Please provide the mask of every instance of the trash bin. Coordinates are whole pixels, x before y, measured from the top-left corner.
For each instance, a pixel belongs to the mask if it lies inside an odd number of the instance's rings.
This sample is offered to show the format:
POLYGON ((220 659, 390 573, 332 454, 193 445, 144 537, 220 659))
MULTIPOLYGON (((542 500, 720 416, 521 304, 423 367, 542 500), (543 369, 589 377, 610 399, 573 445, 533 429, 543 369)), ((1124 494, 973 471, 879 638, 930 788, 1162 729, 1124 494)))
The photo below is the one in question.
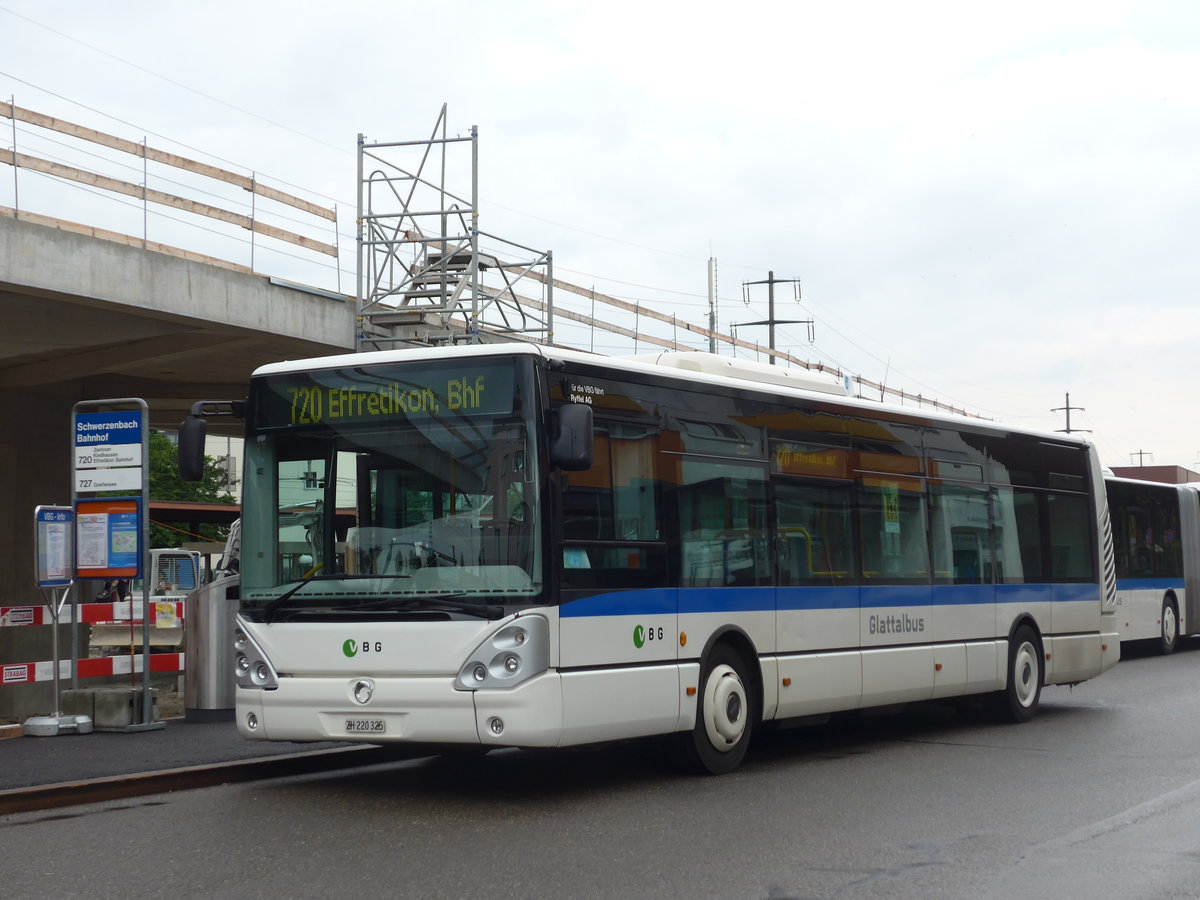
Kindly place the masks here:
POLYGON ((240 592, 240 575, 231 575, 205 585, 191 592, 185 599, 185 670, 184 674, 185 716, 186 721, 225 721, 234 719, 235 676, 233 643, 240 592))

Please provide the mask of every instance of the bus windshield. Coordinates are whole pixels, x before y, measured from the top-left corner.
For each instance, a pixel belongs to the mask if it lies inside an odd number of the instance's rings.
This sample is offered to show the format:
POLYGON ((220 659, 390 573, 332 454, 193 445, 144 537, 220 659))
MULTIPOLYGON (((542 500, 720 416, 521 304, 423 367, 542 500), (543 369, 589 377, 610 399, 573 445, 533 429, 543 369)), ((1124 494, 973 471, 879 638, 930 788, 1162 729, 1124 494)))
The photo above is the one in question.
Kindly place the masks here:
POLYGON ((478 361, 468 371, 431 364, 368 366, 269 376, 253 383, 244 488, 247 514, 243 521, 242 601, 244 610, 274 614, 428 609, 469 611, 469 606, 540 603, 543 587, 535 444, 525 411, 531 408, 525 378, 508 359, 478 361))

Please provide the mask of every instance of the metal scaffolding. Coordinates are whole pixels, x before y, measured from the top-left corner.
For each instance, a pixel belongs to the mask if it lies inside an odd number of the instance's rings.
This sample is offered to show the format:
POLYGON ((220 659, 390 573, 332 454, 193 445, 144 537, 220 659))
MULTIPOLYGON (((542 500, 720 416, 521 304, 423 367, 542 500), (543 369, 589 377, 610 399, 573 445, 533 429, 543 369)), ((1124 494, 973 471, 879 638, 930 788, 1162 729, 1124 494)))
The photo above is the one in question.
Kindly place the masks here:
POLYGON ((424 345, 521 339, 553 342, 553 276, 551 252, 536 250, 478 231, 478 132, 473 125, 468 136, 448 136, 444 103, 428 140, 370 143, 358 136, 358 305, 357 348, 361 351, 408 345, 424 345), (465 155, 469 148, 470 196, 465 198, 448 189, 448 178, 465 173, 465 155), (517 285, 541 295, 540 301, 518 296, 517 285))

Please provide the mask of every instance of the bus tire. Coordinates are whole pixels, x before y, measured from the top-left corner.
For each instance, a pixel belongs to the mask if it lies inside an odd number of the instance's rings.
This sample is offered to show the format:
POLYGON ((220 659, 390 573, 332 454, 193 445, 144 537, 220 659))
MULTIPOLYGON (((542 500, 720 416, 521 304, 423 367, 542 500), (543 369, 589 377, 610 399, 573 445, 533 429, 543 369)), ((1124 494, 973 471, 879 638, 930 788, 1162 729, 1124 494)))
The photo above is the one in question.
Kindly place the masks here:
POLYGON ((1158 646, 1159 652, 1163 655, 1169 655, 1177 648, 1180 631, 1178 614, 1174 599, 1171 595, 1166 595, 1163 600, 1160 620, 1161 624, 1158 646))
POLYGON ((741 655, 727 644, 718 644, 710 653, 702 667, 695 725, 693 729, 676 735, 675 758, 685 770, 700 774, 722 775, 734 771, 744 759, 754 733, 759 706, 753 682, 747 677, 746 665, 741 655))
POLYGON ((1022 723, 1032 719, 1038 708, 1044 676, 1044 659, 1040 640, 1033 628, 1028 625, 1020 625, 1009 642, 1007 687, 993 695, 993 711, 1001 722, 1022 723))

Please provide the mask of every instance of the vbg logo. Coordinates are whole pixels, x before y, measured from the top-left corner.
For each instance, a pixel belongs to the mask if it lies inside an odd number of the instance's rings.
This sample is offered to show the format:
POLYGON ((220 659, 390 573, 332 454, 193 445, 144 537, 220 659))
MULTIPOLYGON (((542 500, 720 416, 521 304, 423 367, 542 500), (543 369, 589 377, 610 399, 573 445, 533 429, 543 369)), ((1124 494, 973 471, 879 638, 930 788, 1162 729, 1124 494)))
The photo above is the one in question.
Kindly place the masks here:
POLYGON ((633 633, 633 641, 636 649, 642 649, 647 641, 663 640, 665 636, 664 630, 662 626, 657 627, 653 626, 647 627, 639 624, 635 626, 633 633))
POLYGON ((369 639, 359 642, 354 639, 346 639, 342 646, 342 652, 348 658, 352 658, 360 653, 367 654, 372 652, 381 653, 383 648, 382 641, 375 641, 373 644, 369 639))

